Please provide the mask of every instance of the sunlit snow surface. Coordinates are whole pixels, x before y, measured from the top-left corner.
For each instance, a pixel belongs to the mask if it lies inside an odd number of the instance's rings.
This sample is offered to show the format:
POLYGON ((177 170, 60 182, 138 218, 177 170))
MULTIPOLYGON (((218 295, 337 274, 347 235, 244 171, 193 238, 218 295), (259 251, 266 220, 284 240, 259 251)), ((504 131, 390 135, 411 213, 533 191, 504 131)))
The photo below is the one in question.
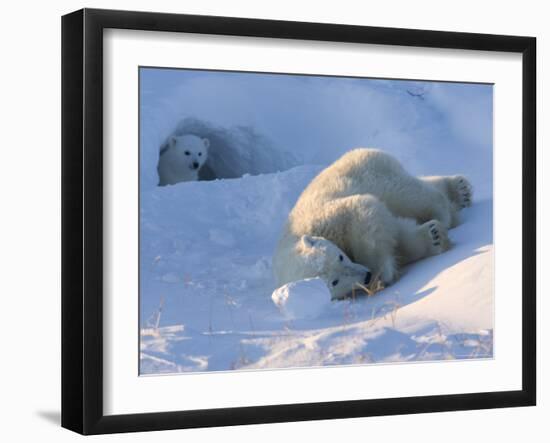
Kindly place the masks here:
POLYGON ((247 369, 493 357, 492 132, 492 86, 327 78, 148 69, 141 72, 140 177, 140 372, 144 374, 247 369), (442 255, 423 260, 406 268, 400 280, 377 295, 332 303, 327 289, 317 280, 300 282, 280 290, 274 301, 271 259, 282 225, 302 190, 319 171, 352 147, 369 145, 389 151, 413 174, 466 174, 474 185, 474 206, 463 211, 463 224, 449 232, 455 247, 442 255), (180 121, 190 117, 207 132, 236 135, 217 153, 231 155, 257 171, 273 171, 229 179, 181 183, 175 186, 157 187, 156 165, 159 146, 180 121), (257 134, 257 138, 243 138, 241 134, 257 134))

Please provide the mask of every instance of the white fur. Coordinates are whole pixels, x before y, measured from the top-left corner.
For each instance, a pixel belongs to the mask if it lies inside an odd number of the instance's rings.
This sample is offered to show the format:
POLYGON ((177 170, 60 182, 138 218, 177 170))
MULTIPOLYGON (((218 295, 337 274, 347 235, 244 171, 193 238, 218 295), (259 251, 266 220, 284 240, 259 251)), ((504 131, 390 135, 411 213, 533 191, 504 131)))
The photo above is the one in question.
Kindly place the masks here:
POLYGON ((274 270, 279 285, 304 278, 321 277, 330 289, 333 298, 341 298, 363 285, 368 271, 381 278, 386 285, 398 278, 398 266, 447 250, 450 246, 446 230, 458 223, 458 211, 471 203, 471 186, 463 176, 417 178, 408 174, 396 159, 381 151, 373 149, 357 149, 347 153, 317 176, 303 192, 290 214, 274 257, 274 270), (338 259, 341 254, 345 260, 338 259))
POLYGON ((209 139, 204 138, 202 139, 194 135, 187 134, 179 136, 170 136, 159 156, 158 170, 160 186, 175 184, 179 182, 192 181, 198 180, 198 175, 199 171, 206 161, 208 156, 209 139))

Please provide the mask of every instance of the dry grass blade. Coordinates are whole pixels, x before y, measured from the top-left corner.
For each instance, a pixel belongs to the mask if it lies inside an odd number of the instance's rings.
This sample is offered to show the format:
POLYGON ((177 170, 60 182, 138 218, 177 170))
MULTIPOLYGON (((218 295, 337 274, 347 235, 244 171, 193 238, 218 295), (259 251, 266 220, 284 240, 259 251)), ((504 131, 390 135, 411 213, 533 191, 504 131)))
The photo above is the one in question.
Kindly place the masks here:
POLYGON ((369 297, 386 288, 383 282, 380 278, 380 273, 377 273, 368 285, 364 285, 358 284, 357 286, 361 289, 366 292, 369 297))

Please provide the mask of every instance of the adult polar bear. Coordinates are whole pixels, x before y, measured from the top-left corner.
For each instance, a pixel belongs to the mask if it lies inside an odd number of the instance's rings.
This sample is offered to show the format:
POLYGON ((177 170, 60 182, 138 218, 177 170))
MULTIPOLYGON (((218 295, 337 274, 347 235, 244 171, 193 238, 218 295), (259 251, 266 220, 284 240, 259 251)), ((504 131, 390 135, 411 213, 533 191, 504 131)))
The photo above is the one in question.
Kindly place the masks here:
POLYGON ((422 258, 440 253, 451 247, 446 230, 459 224, 458 212, 463 208, 471 205, 472 188, 467 179, 460 175, 452 176, 416 177, 409 175, 397 160, 388 154, 376 149, 356 149, 347 153, 320 173, 304 190, 290 214, 273 260, 274 271, 279 285, 306 278, 321 277, 330 289, 333 299, 341 298, 370 283, 374 274, 386 285, 391 283, 398 277, 398 267, 422 258))

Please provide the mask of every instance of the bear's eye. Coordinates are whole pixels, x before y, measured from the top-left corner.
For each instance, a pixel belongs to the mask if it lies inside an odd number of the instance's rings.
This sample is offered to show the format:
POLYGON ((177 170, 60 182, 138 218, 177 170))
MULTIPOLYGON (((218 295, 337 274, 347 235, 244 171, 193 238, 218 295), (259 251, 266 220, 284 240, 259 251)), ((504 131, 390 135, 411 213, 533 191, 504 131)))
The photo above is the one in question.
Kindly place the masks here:
POLYGON ((188 151, 186 151, 184 152, 186 156, 190 155, 190 152, 188 151))
POLYGON ((344 258, 343 259, 343 255, 339 255, 339 259, 341 263, 342 262, 344 258))
POLYGON ((332 281, 332 286, 336 286, 339 282, 339 280, 337 279, 332 281))
POLYGON ((201 156, 202 156, 202 152, 199 152, 198 155, 201 156))

